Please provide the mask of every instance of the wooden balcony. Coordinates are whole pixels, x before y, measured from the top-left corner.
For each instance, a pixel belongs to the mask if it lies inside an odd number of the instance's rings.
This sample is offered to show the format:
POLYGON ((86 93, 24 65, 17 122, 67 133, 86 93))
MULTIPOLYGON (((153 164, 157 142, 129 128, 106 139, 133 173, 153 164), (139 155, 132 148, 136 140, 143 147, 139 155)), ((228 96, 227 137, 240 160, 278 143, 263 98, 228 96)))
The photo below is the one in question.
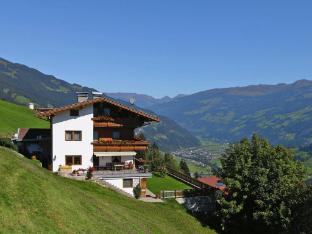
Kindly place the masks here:
POLYGON ((94 127, 102 127, 115 128, 119 128, 125 126, 122 124, 111 122, 94 122, 94 127))
POLYGON ((137 170, 121 170, 117 171, 103 170, 97 170, 93 172, 93 176, 96 178, 104 179, 115 178, 129 178, 135 177, 148 178, 152 177, 152 175, 151 173, 147 171, 137 170))
POLYGON ((101 127, 116 128, 127 127, 136 128, 142 126, 144 123, 135 119, 131 119, 115 117, 114 118, 110 116, 98 116, 92 118, 94 127, 101 127))
POLYGON ((117 140, 105 141, 101 141, 97 140, 99 141, 94 141, 92 142, 93 146, 93 151, 96 152, 105 152, 110 151, 114 152, 131 151, 145 151, 147 148, 149 144, 149 142, 144 140, 117 140))

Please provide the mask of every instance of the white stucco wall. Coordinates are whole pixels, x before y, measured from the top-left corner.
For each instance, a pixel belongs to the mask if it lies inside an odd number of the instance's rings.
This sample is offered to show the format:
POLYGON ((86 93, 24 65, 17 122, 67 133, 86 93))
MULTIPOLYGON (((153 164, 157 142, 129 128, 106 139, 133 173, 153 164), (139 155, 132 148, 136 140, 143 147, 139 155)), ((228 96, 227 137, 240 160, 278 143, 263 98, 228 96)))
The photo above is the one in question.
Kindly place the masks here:
POLYGON ((105 181, 122 190, 126 192, 132 196, 134 196, 133 192, 133 188, 137 186, 140 182, 140 178, 124 178, 127 179, 133 179, 133 187, 131 188, 123 188, 123 179, 121 178, 118 178, 114 179, 105 179, 105 181))
POLYGON ((87 169, 89 167, 93 165, 92 159, 93 151, 93 146, 91 143, 93 140, 93 106, 91 105, 79 111, 79 116, 76 117, 70 116, 69 111, 62 112, 53 117, 52 122, 52 131, 53 135, 52 148, 52 153, 53 171, 58 171, 60 165, 65 165, 65 155, 82 155, 82 165, 73 166, 73 170, 76 169, 83 168, 87 169), (82 141, 65 141, 65 130, 82 131, 82 141))

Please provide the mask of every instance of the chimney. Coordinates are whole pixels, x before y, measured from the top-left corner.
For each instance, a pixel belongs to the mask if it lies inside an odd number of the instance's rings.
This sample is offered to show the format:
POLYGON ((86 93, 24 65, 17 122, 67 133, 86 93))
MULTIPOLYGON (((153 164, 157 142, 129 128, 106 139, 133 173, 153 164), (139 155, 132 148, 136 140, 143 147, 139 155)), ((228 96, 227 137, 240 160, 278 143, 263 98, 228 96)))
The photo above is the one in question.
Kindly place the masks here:
POLYGON ((34 110, 34 103, 29 103, 28 107, 30 108, 28 109, 34 110))
POLYGON ((76 92, 77 98, 77 102, 83 102, 88 100, 89 93, 87 92, 76 92))
POLYGON ((102 97, 103 93, 94 91, 92 91, 92 97, 93 99, 100 98, 102 97))

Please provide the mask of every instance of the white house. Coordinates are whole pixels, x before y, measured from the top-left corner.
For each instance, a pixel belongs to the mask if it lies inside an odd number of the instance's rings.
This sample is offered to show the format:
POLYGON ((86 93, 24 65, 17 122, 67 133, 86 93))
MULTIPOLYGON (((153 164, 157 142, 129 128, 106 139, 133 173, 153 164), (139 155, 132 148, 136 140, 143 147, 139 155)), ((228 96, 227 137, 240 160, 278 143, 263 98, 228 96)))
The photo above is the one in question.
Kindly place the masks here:
POLYGON ((135 158, 138 151, 145 151, 150 143, 142 139, 136 139, 134 133, 135 128, 140 127, 152 121, 159 121, 158 117, 121 103, 109 98, 100 96, 96 93, 90 100, 87 93, 78 93, 77 98, 78 102, 74 104, 41 112, 40 111, 39 116, 49 118, 51 123, 51 143, 52 147, 50 167, 55 173, 65 167, 73 170, 93 168, 96 170, 94 174, 99 178, 116 187, 132 195, 133 195, 133 188, 139 183, 141 187, 143 196, 146 186, 146 180, 151 174, 138 167, 135 158))

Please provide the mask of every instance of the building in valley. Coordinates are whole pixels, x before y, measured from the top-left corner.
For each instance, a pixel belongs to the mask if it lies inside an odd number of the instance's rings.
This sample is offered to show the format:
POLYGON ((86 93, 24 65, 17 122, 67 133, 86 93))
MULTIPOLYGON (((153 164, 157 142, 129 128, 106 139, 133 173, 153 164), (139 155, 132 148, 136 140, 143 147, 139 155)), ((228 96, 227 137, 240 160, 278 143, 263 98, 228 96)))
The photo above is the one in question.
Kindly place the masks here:
POLYGON ((158 122, 159 118, 153 115, 135 108, 131 105, 124 104, 110 98, 95 94, 89 99, 89 93, 77 93, 77 103, 58 108, 50 109, 38 113, 40 117, 49 118, 51 125, 51 156, 49 167, 52 171, 56 172, 64 168, 72 170, 87 169, 91 167, 95 169, 95 175, 102 180, 128 193, 133 195, 133 188, 140 183, 144 196, 144 190, 146 187, 146 178, 152 175, 137 167, 135 157, 137 152, 144 151, 148 148, 149 142, 143 139, 137 139, 133 130, 154 121, 158 122))

